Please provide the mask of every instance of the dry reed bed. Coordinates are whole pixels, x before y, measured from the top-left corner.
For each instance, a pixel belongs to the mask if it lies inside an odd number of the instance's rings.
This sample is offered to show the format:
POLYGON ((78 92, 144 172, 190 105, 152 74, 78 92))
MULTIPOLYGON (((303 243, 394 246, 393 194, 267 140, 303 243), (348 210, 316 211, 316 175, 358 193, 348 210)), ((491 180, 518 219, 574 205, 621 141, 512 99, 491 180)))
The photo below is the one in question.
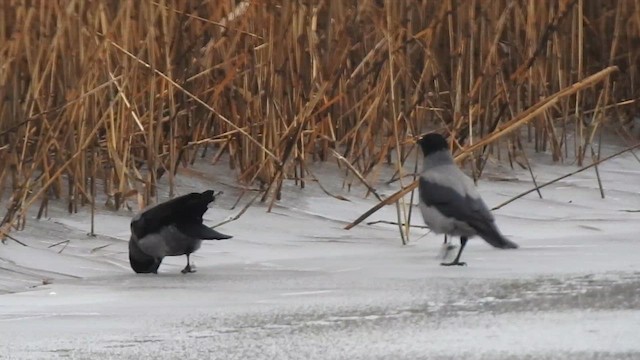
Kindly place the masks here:
MULTIPOLYGON (((301 186, 314 178, 308 167, 315 160, 336 160, 345 170, 345 181, 374 182, 378 163, 389 163, 398 167, 397 179, 406 190, 412 187, 401 167, 414 145, 413 138, 427 129, 444 129, 454 135, 459 147, 474 150, 475 168, 480 171, 488 148, 503 156, 494 142, 503 137, 509 160, 526 159, 521 142, 534 141, 536 150, 550 148, 556 161, 573 153, 581 164, 598 129, 611 122, 623 131, 624 119, 636 109, 640 52, 640 2, 631 0, 482 1, 478 0, 442 1, 328 1, 217 1, 151 0, 146 1, 6 0, 0 6, 0 162, 0 190, 12 192, 0 230, 4 233, 24 227, 26 210, 37 204, 42 215, 50 198, 65 199, 71 212, 88 203, 95 209, 94 197, 103 192, 117 210, 127 198, 137 195, 141 205, 152 201, 157 180, 166 175, 172 187, 176 169, 204 155, 214 163, 225 154, 240 183, 261 185, 265 190, 262 201, 277 201, 283 180, 294 179, 301 186), (583 109, 595 110, 592 122, 583 122, 583 109), (513 131, 527 125, 525 137, 513 131), (579 135, 570 142, 568 133, 579 135)), ((399 205, 398 216, 407 220, 408 207, 399 205)))

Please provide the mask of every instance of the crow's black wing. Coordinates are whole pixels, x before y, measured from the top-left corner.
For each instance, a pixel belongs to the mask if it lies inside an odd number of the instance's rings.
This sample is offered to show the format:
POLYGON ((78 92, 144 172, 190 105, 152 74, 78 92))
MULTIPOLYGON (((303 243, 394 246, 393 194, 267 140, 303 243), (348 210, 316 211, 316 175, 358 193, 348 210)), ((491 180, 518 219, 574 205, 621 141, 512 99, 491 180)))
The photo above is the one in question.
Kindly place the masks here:
POLYGON ((214 200, 213 191, 209 190, 202 193, 192 193, 181 196, 156 205, 145 210, 134 217, 131 222, 131 228, 138 238, 141 238, 148 234, 159 230, 163 227, 171 224, 202 223, 202 217, 208 208, 208 204, 214 200))
MULTIPOLYGON (((472 194, 459 192, 452 186, 447 185, 424 176, 421 176, 419 180, 419 191, 420 199, 428 206, 436 208, 441 214, 445 216, 467 224, 471 227, 486 241, 494 247, 505 248, 510 248, 516 245, 501 235, 495 225, 493 216, 484 202, 473 188, 472 194)), ((467 189, 463 185, 459 189, 467 189)))
POLYGON ((205 225, 200 222, 186 222, 184 223, 178 224, 178 230, 183 233, 191 237, 199 239, 208 240, 223 240, 232 238, 232 236, 221 233, 205 225))

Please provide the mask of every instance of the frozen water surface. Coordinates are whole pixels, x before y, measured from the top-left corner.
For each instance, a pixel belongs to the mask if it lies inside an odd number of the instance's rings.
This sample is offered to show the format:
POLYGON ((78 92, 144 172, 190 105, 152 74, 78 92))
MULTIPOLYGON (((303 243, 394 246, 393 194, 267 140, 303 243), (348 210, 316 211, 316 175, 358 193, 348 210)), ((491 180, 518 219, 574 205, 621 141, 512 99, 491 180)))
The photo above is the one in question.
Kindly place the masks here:
MULTIPOLYGON (((218 230, 235 236, 231 240, 205 243, 193 257, 198 273, 181 275, 186 257, 166 258, 158 275, 135 275, 129 268, 127 254, 130 212, 100 210, 96 220, 96 237, 90 237, 88 208, 73 216, 53 207, 45 220, 30 220, 27 230, 13 234, 29 248, 11 241, 0 249, 0 359, 144 359, 640 359, 640 240, 640 164, 631 154, 606 162, 600 169, 606 197, 601 200, 594 171, 587 171, 543 189, 541 200, 535 192, 494 212, 501 230, 522 247, 512 251, 495 250, 479 239, 471 240, 463 256, 469 267, 439 267, 442 237, 414 228, 409 245, 401 246, 397 226, 361 224, 348 232, 342 228, 376 203, 359 186, 346 193, 339 182, 329 183, 332 165, 318 165, 315 171, 326 189, 349 198, 349 203, 325 195, 313 182, 303 191, 288 183, 283 199, 268 214, 265 203, 252 206, 239 220, 224 225, 218 230)), ((209 188, 226 191, 204 217, 211 226, 240 211, 231 208, 240 192, 221 183, 232 183, 225 167, 200 165, 196 170, 207 176, 179 175, 179 194, 209 188)), ((491 171, 512 181, 479 181, 479 190, 491 207, 533 187, 528 172, 493 166, 491 171)), ((539 183, 576 169, 567 165, 547 165, 542 160, 533 168, 539 183)), ((390 205, 367 219, 396 221, 396 209, 390 205)), ((390 195, 398 187, 379 185, 379 193, 390 195)), ((414 206, 413 223, 422 225, 419 212, 414 206)))

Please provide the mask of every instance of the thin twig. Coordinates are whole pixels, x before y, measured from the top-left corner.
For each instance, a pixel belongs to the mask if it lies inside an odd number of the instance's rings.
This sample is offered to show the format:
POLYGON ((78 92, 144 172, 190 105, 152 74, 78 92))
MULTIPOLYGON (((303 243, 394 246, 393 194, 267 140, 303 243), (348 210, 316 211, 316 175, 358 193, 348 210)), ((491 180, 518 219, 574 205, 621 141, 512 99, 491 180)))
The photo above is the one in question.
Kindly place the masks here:
POLYGON ((3 235, 10 239, 25 247, 28 247, 28 245, 9 235, 9 234, 5 234, 3 235))
POLYGON ((497 210, 514 201, 521 198, 526 195, 539 189, 547 186, 557 182, 566 178, 584 171, 596 166, 608 160, 635 149, 640 147, 640 143, 634 145, 607 157, 606 157, 591 164, 583 167, 577 170, 562 176, 522 193, 499 205, 490 210, 497 210))
MULTIPOLYGON (((603 186, 599 171, 598 166, 594 167, 596 174, 597 180, 602 200, 603 198, 604 200, 605 196, 605 195, 603 186)), ((597 157, 594 151, 593 146, 591 146, 592 157, 595 156, 597 160, 599 160, 601 155, 602 143, 602 131, 600 131, 598 145, 597 157)))
POLYGON ((53 244, 47 247, 50 248, 66 243, 70 241, 71 240, 64 240, 62 241, 61 241, 57 243, 53 244))
POLYGON ((332 154, 340 161, 346 165, 349 170, 353 173, 368 190, 370 192, 380 201, 384 199, 377 193, 376 189, 372 187, 354 166, 345 158, 334 150, 332 148, 332 154))
POLYGON ((262 192, 258 192, 238 213, 232 217, 225 220, 211 227, 211 228, 215 228, 231 222, 239 219, 248 209, 262 194, 262 192))
MULTIPOLYGON (((614 66, 605 69, 565 88, 552 95, 541 100, 530 108, 520 114, 515 118, 499 127, 493 132, 474 144, 466 148, 454 158, 456 162, 462 161, 476 150, 496 141, 502 137, 516 130, 539 115, 558 102, 560 98, 572 95, 579 90, 592 85, 608 76, 619 69, 614 66)), ((383 201, 380 202, 344 228, 349 230, 386 205, 392 204, 400 199, 406 194, 414 189, 418 186, 418 182, 416 180, 404 188, 399 190, 383 201)))
POLYGON ((91 249, 90 253, 93 253, 99 250, 103 249, 112 245, 112 244, 109 243, 109 244, 104 245, 96 247, 92 249, 91 249))
MULTIPOLYGON (((530 163, 522 145, 520 138, 518 137, 517 139, 518 145, 525 160, 527 168, 531 177, 533 183, 537 188, 538 184, 534 174, 530 163)), ((540 199, 543 199, 543 197, 539 189, 538 188, 537 192, 540 199)))
POLYGON ((323 192, 328 195, 336 199, 343 201, 350 201, 349 199, 341 195, 337 195, 333 194, 326 189, 321 183, 317 177, 314 174, 308 167, 305 163, 301 163, 306 172, 312 177, 313 181, 315 181, 323 192))
POLYGON ((70 242, 71 241, 67 241, 64 245, 60 250, 59 252, 58 250, 58 254, 61 254, 66 248, 70 242))
MULTIPOLYGON (((392 225, 398 225, 398 222, 392 221, 382 220, 378 220, 376 221, 368 222, 365 224, 370 225, 374 225, 380 223, 392 225)), ((419 225, 405 224, 401 224, 402 226, 406 226, 416 228, 425 229, 429 229, 429 227, 425 225, 419 225)))

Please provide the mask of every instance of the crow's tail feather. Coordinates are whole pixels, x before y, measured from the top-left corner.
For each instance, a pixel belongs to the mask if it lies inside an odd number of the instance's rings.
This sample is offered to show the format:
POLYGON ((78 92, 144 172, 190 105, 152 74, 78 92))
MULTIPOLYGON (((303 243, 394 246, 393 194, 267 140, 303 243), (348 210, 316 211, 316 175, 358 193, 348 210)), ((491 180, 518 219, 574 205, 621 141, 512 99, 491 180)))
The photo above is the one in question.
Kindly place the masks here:
POLYGON ((519 247, 516 243, 508 239, 500 233, 500 231, 496 228, 495 224, 491 224, 481 231, 479 231, 479 235, 488 243, 493 246, 497 248, 504 249, 515 249, 519 247))
POLYGON ((232 238, 232 236, 221 233, 203 224, 195 223, 190 223, 180 226, 179 229, 180 231, 189 236, 197 239, 208 240, 223 240, 232 238))

